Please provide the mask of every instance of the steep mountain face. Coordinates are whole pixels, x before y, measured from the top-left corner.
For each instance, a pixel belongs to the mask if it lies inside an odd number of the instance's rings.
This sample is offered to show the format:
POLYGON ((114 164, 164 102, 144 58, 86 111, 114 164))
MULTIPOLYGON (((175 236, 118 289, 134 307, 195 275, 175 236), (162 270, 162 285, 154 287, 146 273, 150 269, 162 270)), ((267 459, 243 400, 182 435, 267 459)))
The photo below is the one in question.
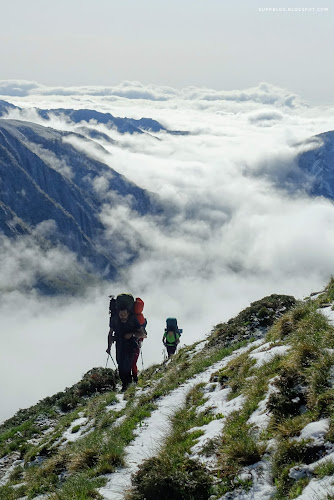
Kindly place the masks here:
POLYGON ((82 136, 58 131, 27 122, 0 119, 0 230, 7 236, 11 237, 23 234, 32 234, 38 226, 46 221, 53 221, 44 239, 51 245, 62 244, 77 255, 81 262, 87 261, 92 268, 101 275, 107 277, 115 276, 118 261, 112 240, 106 241, 104 237, 105 228, 100 218, 100 213, 104 204, 125 204, 141 215, 157 211, 157 204, 152 195, 141 189, 114 170, 75 148, 70 142, 71 138, 84 140, 82 136))
POLYGON ((0 426, 0 498, 77 499, 100 498, 106 500, 180 500, 224 500, 251 499, 262 500, 294 498, 307 499, 333 498, 334 454, 333 321, 334 279, 324 292, 298 303, 292 296, 272 295, 254 303, 226 324, 217 325, 206 340, 181 348, 173 358, 162 364, 152 366, 140 373, 138 384, 130 386, 124 394, 118 392, 119 381, 116 370, 105 368, 93 368, 78 383, 28 409, 19 412, 0 426))
POLYGON ((320 143, 314 149, 305 152, 300 155, 298 159, 298 165, 301 171, 306 177, 306 189, 309 194, 313 196, 323 196, 330 199, 334 199, 334 131, 323 133, 314 137, 320 143))

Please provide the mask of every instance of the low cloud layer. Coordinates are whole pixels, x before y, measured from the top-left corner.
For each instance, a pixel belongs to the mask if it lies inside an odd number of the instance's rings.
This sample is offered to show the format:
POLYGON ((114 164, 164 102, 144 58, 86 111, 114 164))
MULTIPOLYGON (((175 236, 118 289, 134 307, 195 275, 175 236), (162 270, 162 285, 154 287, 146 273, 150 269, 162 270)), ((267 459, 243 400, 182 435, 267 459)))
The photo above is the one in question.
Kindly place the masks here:
POLYGON ((260 104, 271 105, 282 105, 292 108, 301 105, 302 101, 298 96, 287 90, 268 83, 262 82, 258 86, 243 90, 228 90, 230 91, 193 87, 186 87, 182 89, 176 89, 166 86, 152 85, 144 85, 139 82, 123 82, 118 85, 111 87, 102 86, 52 87, 47 87, 34 82, 18 80, 0 80, 0 96, 21 97, 49 96, 68 97, 74 96, 91 97, 102 97, 118 99, 123 98, 129 100, 143 100, 163 102, 171 102, 177 99, 193 101, 233 101, 243 103, 250 101, 260 104))
MULTIPOLYGON (((99 140, 99 147, 88 141, 81 144, 85 151, 127 177, 140 186, 158 195, 165 209, 165 216, 140 218, 126 206, 120 206, 112 200, 104 205, 101 218, 106 226, 106 237, 120 231, 123 235, 119 250, 125 254, 133 248, 141 248, 138 262, 130 268, 123 268, 119 283, 112 283, 105 289, 93 290, 86 299, 72 300, 67 304, 11 292, 0 304, 4 326, 1 330, 4 344, 2 369, 8 370, 15 362, 15 339, 30 355, 18 355, 22 372, 28 372, 38 381, 33 387, 19 375, 13 377, 13 387, 21 384, 23 397, 14 399, 10 388, 4 398, 7 415, 19 405, 31 404, 38 398, 73 383, 93 365, 105 365, 108 294, 129 291, 144 298, 149 334, 143 350, 145 365, 162 361, 161 339, 166 316, 175 315, 184 331, 182 342, 189 344, 204 337, 216 323, 227 320, 252 302, 272 293, 287 293, 300 298, 325 285, 334 269, 334 237, 330 229, 334 223, 333 203, 323 198, 309 198, 303 189, 290 191, 287 183, 299 177, 296 155, 318 145, 308 142, 309 137, 332 129, 334 108, 311 108, 286 91, 266 84, 243 91, 220 92, 201 89, 172 89, 127 83, 99 94, 99 89, 53 89, 25 84, 17 87, 26 90, 26 96, 17 92, 11 102, 24 108, 22 118, 44 123, 28 106, 66 107, 89 108, 119 116, 154 118, 170 129, 189 131, 187 136, 166 134, 123 135, 93 121, 88 125, 109 136, 115 143, 99 140), (43 360, 51 350, 53 354, 51 367, 47 370, 43 360), (20 306, 19 326, 12 316, 18 302, 20 306), (142 97, 133 98, 135 89, 141 89, 142 97)), ((52 117, 47 126, 74 132, 83 124, 73 125, 52 117)), ((78 147, 77 138, 68 135, 67 141, 78 147)), ((1 86, 7 92, 16 85, 12 82, 1 86)), ((104 190, 104 184, 101 178, 95 190, 104 190)), ((66 172, 66 166, 58 161, 56 167, 66 172)))

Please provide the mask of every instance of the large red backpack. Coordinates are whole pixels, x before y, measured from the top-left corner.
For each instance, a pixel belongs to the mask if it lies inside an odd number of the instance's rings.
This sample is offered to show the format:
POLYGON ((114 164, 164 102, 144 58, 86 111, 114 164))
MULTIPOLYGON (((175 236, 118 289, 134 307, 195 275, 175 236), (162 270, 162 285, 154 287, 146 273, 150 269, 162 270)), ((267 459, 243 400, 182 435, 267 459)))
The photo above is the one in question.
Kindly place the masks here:
POLYGON ((134 306, 134 312, 138 321, 141 326, 145 326, 146 321, 143 315, 144 303, 142 299, 138 297, 135 299, 134 306))
MULTIPOLYGON (((145 332, 146 333, 145 327, 146 327, 147 322, 143 314, 144 304, 143 300, 140 298, 138 296, 135 300, 134 307, 134 312, 137 319, 140 325, 141 325, 145 332)), ((145 339, 141 338, 138 340, 142 341, 145 339)))

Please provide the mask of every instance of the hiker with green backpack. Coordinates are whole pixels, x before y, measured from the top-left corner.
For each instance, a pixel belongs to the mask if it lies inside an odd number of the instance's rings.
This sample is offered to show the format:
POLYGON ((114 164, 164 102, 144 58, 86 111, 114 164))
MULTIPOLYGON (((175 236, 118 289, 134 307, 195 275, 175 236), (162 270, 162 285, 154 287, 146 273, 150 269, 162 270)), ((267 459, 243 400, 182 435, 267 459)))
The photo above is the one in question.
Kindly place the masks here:
POLYGON ((170 317, 166 319, 166 326, 162 340, 167 350, 168 358, 175 354, 178 345, 180 341, 180 337, 183 329, 179 329, 177 323, 177 319, 170 317))
POLYGON ((106 351, 110 356, 110 350, 113 343, 116 342, 116 359, 120 376, 122 383, 122 391, 125 391, 131 382, 133 381, 131 371, 135 355, 138 350, 138 339, 142 339, 148 336, 141 326, 134 312, 135 301, 131 294, 120 294, 115 298, 111 298, 109 307, 110 317, 108 340, 108 346, 106 351))

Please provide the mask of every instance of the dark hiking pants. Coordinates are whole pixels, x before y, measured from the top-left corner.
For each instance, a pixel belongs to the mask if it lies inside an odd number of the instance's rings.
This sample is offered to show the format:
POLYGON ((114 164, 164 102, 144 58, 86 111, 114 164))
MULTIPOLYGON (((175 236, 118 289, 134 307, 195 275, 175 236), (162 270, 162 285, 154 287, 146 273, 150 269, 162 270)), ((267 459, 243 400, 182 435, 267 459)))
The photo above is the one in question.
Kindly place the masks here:
POLYGON ((166 345, 167 349, 168 357, 170 357, 175 354, 177 346, 175 345, 166 345))
POLYGON ((126 344, 121 345, 116 346, 116 358, 118 366, 119 374, 120 378, 122 382, 123 388, 127 387, 132 381, 131 368, 132 368, 133 360, 135 355, 134 346, 126 344))

